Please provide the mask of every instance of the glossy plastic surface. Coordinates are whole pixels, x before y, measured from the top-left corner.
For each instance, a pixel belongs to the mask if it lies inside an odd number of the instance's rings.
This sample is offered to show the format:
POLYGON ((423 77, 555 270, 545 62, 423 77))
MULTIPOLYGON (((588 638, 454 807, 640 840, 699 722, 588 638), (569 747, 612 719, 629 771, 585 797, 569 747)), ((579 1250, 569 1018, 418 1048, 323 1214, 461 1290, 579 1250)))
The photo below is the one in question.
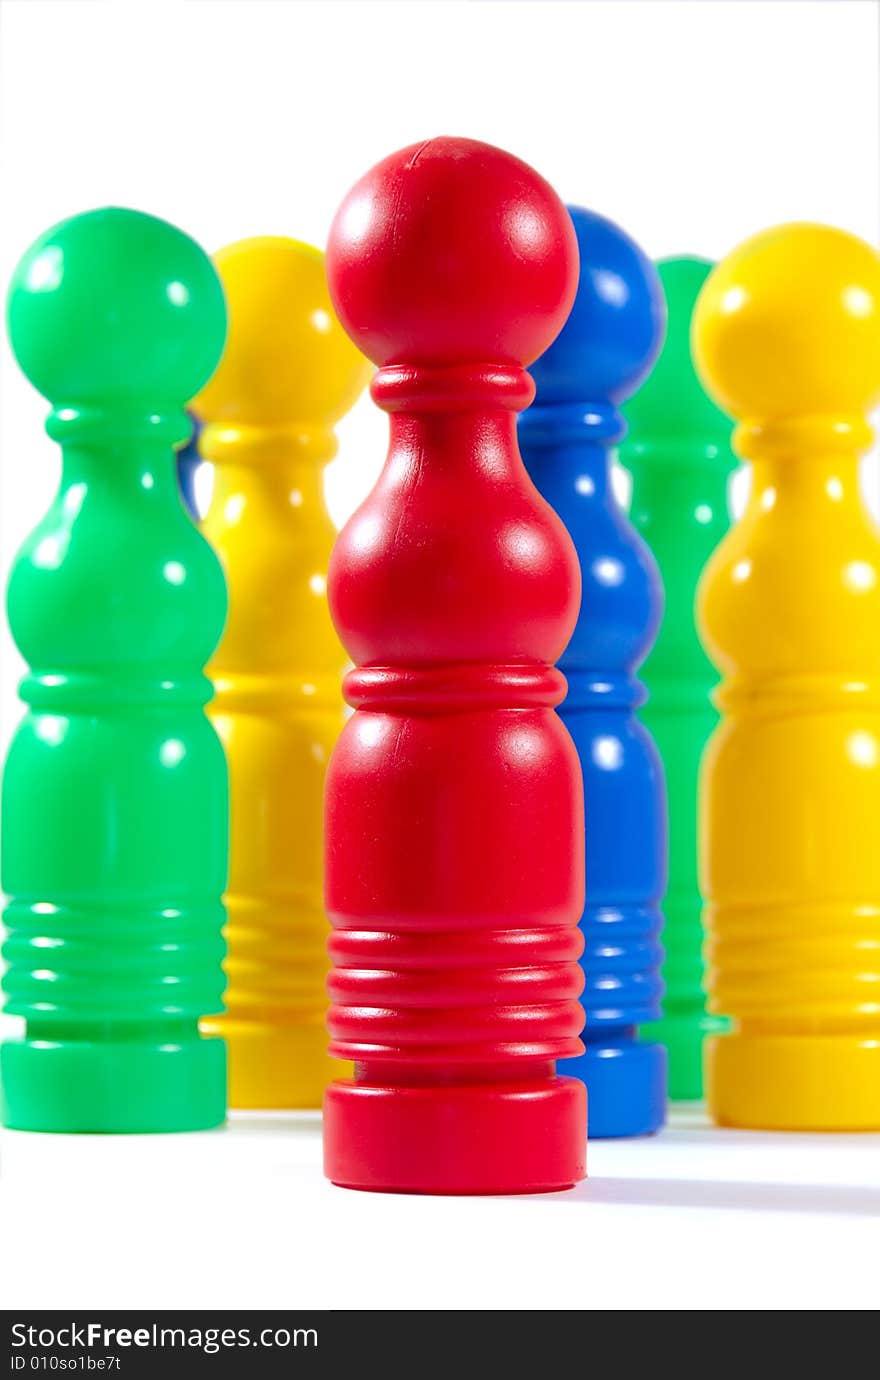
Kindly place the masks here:
POLYGON ((672 1099, 700 1099, 703 1094, 703 1043, 705 1035, 724 1028, 724 1021, 706 1013, 703 985, 703 935, 697 861, 697 788, 701 755, 718 716, 709 696, 718 678, 699 641, 694 610, 696 588, 705 563, 729 527, 728 480, 735 461, 731 448, 732 423, 710 400, 696 376, 690 352, 690 324, 695 301, 712 265, 695 257, 662 260, 657 266, 669 310, 663 351, 649 377, 623 409, 628 426, 619 457, 633 477, 630 520, 651 547, 662 573, 666 607, 659 633, 641 671, 649 697, 640 715, 655 739, 664 764, 669 807, 669 881, 664 902, 664 993, 662 1019, 643 1028, 642 1037, 659 1040, 668 1048, 669 1094, 672 1099))
POLYGON ((634 672, 654 639, 661 615, 662 589, 654 559, 619 507, 611 485, 612 448, 625 429, 618 407, 650 369, 662 340, 665 316, 662 291, 653 265, 618 226, 583 208, 570 208, 580 253, 580 284, 573 310, 558 339, 531 368, 537 389, 535 404, 519 419, 519 436, 525 462, 535 483, 567 525, 580 559, 583 593, 576 630, 559 663, 569 690, 559 711, 575 742, 583 769, 586 831, 586 903, 581 922, 584 939, 585 1054, 561 1067, 587 1083, 590 1138, 642 1134, 657 1130, 665 1118, 666 1050, 637 1040, 639 1024, 660 1017, 661 902, 666 880, 666 816, 663 771, 654 744, 635 712, 645 696, 634 672))
POLYGON ((705 646, 724 679, 717 699, 724 716, 707 749, 701 778, 710 1009, 733 1017, 733 1032, 708 1041, 707 1092, 711 1113, 721 1124, 787 1130, 880 1130, 880 850, 877 846, 880 788, 880 534, 859 492, 859 458, 873 440, 866 416, 880 401, 880 254, 851 235, 828 227, 800 224, 770 230, 740 245, 709 277, 695 309, 693 334, 696 363, 710 391, 739 421, 733 447, 753 464, 747 511, 714 553, 701 584, 699 610, 705 646))
POLYGON ((202 461, 199 449, 200 424, 197 418, 190 413, 192 428, 190 439, 177 450, 177 460, 178 480, 182 497, 189 513, 194 520, 198 520, 199 516, 195 487, 196 475, 202 461))
POLYGON ((215 256, 229 308, 229 338, 221 365, 195 404, 204 420, 201 453, 215 465, 214 490, 202 528, 222 560, 229 585, 230 612, 223 640, 209 668, 217 690, 211 713, 230 762, 231 842, 228 912, 227 1014, 206 1028, 223 1032, 228 1044, 230 1105, 235 1108, 319 1108, 326 1083, 347 1070, 327 1055, 326 1013, 327 925, 322 896, 322 799, 326 764, 343 722, 342 677, 348 661, 331 624, 326 597, 327 566, 335 533, 323 499, 323 468, 337 450, 333 427, 367 384, 370 368, 335 319, 326 284, 323 254, 295 240, 267 236, 234 244, 215 256))
POLYGON ((551 188, 528 166, 500 150, 466 139, 438 138, 394 154, 368 173, 346 198, 331 229, 327 260, 330 290, 345 328, 379 366, 372 396, 391 416, 390 452, 379 483, 339 536, 330 565, 330 611, 357 668, 346 678, 346 696, 355 709, 332 755, 326 790, 326 898, 332 924, 329 1026, 334 1054, 355 1061, 355 1080, 333 1083, 325 1100, 325 1168, 330 1179, 349 1187, 435 1193, 533 1192, 568 1187, 585 1173, 585 1090, 577 1080, 557 1077, 554 1060, 580 1053, 581 942, 576 923, 583 905, 583 808, 577 754, 554 708, 565 688, 553 666, 574 627, 579 592, 576 556, 562 526, 528 481, 516 445, 515 413, 531 401, 532 385, 524 366, 548 346, 569 312, 577 281, 577 249, 569 218, 551 188))
POLYGON ((141 213, 110 208, 74 217, 42 235, 16 268, 9 297, 10 342, 23 370, 54 407, 46 427, 64 454, 61 487, 49 512, 22 548, 12 569, 8 603, 12 634, 30 668, 20 692, 29 710, 11 745, 3 781, 3 885, 7 895, 4 991, 7 1012, 25 1020, 25 1036, 2 1045, 2 1119, 17 1129, 77 1132, 176 1131, 215 1126, 225 1119, 225 1052, 222 1042, 199 1037, 198 1019, 222 1005, 222 895, 227 865, 227 775, 221 745, 203 710, 212 689, 202 670, 222 631, 227 599, 220 565, 179 502, 173 446, 189 434, 183 403, 200 388, 220 358, 226 330, 221 286, 206 254, 178 229, 141 213))

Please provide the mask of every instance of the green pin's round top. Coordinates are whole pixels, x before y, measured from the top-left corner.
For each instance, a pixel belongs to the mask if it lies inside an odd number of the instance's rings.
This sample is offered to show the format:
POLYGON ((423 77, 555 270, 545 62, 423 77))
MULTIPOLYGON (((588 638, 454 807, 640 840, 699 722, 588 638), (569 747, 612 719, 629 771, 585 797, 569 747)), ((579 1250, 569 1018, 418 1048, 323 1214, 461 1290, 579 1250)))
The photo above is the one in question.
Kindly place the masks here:
POLYGON ((644 1029, 644 1038, 661 1040, 669 1048, 669 1097, 678 1100, 702 1097, 702 1045, 704 1036, 723 1024, 704 1013, 701 902, 698 880, 698 778, 701 753, 718 718, 709 697, 718 677, 700 645, 693 614, 697 583, 707 559, 729 526, 727 492, 728 476, 736 461, 730 447, 732 423, 707 396, 695 372, 690 351, 690 323, 697 297, 713 265, 702 258, 682 257, 663 260, 657 265, 667 300, 668 324, 664 348, 650 377, 624 409, 629 428, 619 456, 633 477, 631 520, 651 547, 660 567, 666 593, 665 620, 641 674, 650 694, 642 715, 663 756, 668 788, 670 857, 663 941, 666 952, 664 1018, 658 1025, 644 1029))
POLYGON ((690 329, 694 306, 704 283, 715 265, 710 261, 692 255, 659 260, 657 266, 667 303, 668 321, 664 345, 656 365, 640 389, 627 405, 626 414, 629 428, 626 445, 630 459, 645 449, 654 452, 662 450, 666 437, 679 455, 689 442, 697 445, 701 457, 718 455, 722 462, 721 476, 735 461, 729 445, 733 424, 706 393, 696 373, 691 354, 690 329))
POLYGON ((191 1130, 218 1125, 225 1117, 225 1057, 222 1042, 199 1036, 198 1020, 222 1005, 222 898, 227 866, 227 779, 222 748, 203 710, 212 690, 203 670, 221 635, 227 599, 219 563, 180 505, 173 451, 189 434, 184 405, 208 380, 223 351, 226 317, 222 289, 209 259, 194 241, 170 224, 131 210, 105 209, 74 217, 40 236, 14 272, 7 308, 11 343, 22 370, 53 406, 46 428, 63 449, 62 484, 49 512, 22 548, 12 569, 8 600, 10 626, 29 669, 20 689, 27 711, 10 748, 2 783, 3 888, 7 894, 4 991, 7 1012, 24 1020, 24 1034, 0 1048, 3 1121, 18 1129, 50 1131, 119 1132, 191 1130))

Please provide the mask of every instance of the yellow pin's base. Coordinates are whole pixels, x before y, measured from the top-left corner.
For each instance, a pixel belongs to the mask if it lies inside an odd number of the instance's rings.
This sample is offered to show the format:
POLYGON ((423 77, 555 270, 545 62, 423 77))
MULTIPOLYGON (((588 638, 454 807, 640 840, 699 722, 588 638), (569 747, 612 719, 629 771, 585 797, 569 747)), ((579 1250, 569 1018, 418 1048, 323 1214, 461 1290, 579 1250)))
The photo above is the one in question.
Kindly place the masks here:
POLYGON ((227 1017, 206 1020, 201 1023, 202 1033, 222 1036, 226 1040, 228 1065, 228 1105, 231 1110, 320 1110, 326 1087, 332 1080, 352 1077, 351 1064, 332 1058, 327 1054, 328 1037, 323 1024, 314 1026, 281 1026, 242 1022, 227 1017))
POLYGON ((787 1131, 880 1131, 880 1040, 854 1036, 785 1036, 732 1034, 710 1038, 706 1046, 706 1089, 709 1113, 717 1124, 730 1127, 787 1131))

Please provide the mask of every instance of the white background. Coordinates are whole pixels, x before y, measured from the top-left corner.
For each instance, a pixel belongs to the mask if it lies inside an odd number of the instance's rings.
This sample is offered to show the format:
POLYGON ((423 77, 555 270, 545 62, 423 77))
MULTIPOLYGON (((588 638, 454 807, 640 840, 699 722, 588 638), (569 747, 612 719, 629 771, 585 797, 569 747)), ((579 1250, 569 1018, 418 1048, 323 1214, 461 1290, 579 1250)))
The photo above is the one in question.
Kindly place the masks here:
MULTIPOLYGON (((798 218, 826 220, 877 241, 880 224, 880 99, 878 6, 869 0, 601 3, 482 0, 300 3, 192 0, 177 4, 6 0, 2 7, 2 194, 0 280, 39 232, 67 215, 107 202, 135 206, 177 222, 212 250, 247 234, 286 233, 322 245, 335 207, 355 178, 392 149, 436 133, 466 134, 503 145, 534 164, 564 196, 618 219, 654 256, 685 251, 716 257, 767 223, 798 218)), ((591 1179, 575 1193, 538 1199, 445 1202, 345 1193, 321 1182, 314 1118, 237 1119, 228 1132, 199 1137, 105 1140, 4 1135, 0 1147, 1 1303, 7 1306, 202 1306, 863 1307, 880 1302, 876 1263, 880 1137, 773 1137, 708 1131, 693 1113, 654 1141, 591 1146, 591 1179)), ((57 456, 41 430, 47 408, 18 374, 4 341, 0 363, 0 538, 4 579, 16 547, 47 506, 58 478, 57 456)), ((327 487, 333 516, 341 521, 373 481, 382 459, 385 423, 366 399, 340 427, 342 448, 327 487)), ((19 662, 4 631, 0 685, 3 741, 13 727, 19 662)))

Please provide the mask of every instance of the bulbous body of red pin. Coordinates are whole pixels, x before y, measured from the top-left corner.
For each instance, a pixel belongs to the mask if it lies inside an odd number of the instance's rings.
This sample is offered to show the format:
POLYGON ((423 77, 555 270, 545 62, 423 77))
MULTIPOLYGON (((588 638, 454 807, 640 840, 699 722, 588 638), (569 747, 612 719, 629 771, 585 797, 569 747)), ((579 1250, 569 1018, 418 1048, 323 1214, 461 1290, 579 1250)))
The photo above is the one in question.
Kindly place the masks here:
POLYGON ((379 365, 372 396, 391 416, 391 445, 383 474, 338 540, 330 567, 329 593, 334 622, 356 667, 346 679, 346 697, 356 709, 333 754, 325 790, 326 900, 331 921, 330 1052, 355 1061, 355 1079, 332 1084, 325 1101, 325 1169, 335 1183, 357 1188, 440 1193, 530 1192, 569 1187, 584 1174, 586 1127, 584 1085, 556 1075, 554 1062, 582 1051, 578 919, 584 902, 582 788, 576 752, 554 709, 566 687, 554 664, 572 632, 579 601, 578 562, 566 532, 525 475, 516 442, 515 414, 529 403, 534 388, 524 368, 547 347, 565 322, 577 284, 577 248, 569 216, 551 188, 526 164, 490 146, 450 137, 411 147, 381 162, 352 190, 337 215, 328 244, 327 273, 338 316, 357 345, 379 365))

